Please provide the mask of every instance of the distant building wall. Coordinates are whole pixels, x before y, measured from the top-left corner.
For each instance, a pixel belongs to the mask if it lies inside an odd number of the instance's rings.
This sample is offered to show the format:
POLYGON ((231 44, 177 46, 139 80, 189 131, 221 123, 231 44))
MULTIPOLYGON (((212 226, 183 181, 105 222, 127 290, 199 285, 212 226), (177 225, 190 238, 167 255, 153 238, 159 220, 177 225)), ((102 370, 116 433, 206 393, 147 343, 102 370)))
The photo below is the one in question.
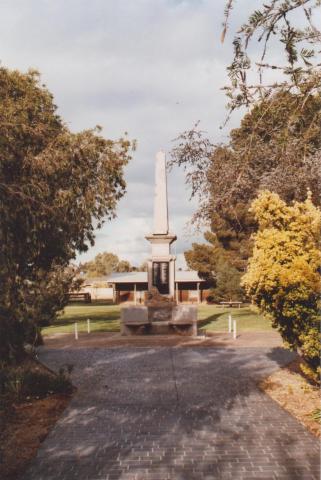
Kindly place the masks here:
MULTIPOLYGON (((207 286, 204 282, 184 282, 178 283, 177 281, 175 291, 176 299, 181 303, 192 303, 205 302, 209 294, 209 290, 207 286), (197 284, 199 284, 199 291, 197 285, 197 284)), ((135 290, 136 292, 136 303, 144 303, 148 289, 147 283, 115 283, 115 297, 116 303, 131 302, 135 302, 135 290)))
POLYGON ((86 292, 90 293, 92 300, 113 300, 113 288, 111 287, 105 287, 87 286, 83 286, 80 291, 85 293, 86 292))
POLYGON ((136 283, 138 284, 130 283, 116 283, 115 285, 116 299, 116 303, 131 302, 135 302, 135 289, 136 291, 136 303, 144 303, 145 298, 148 290, 148 283, 136 283))
MULTIPOLYGON (((148 290, 147 272, 130 272, 128 273, 119 273, 115 274, 111 277, 101 277, 85 279, 84 285, 79 292, 90 293, 92 300, 109 300, 117 303, 130 302, 135 302, 139 304, 145 301, 148 290)), ((206 282, 198 277, 197 272, 184 272, 178 271, 175 283, 175 299, 181 303, 201 303, 206 301, 210 293, 210 285, 206 282)))

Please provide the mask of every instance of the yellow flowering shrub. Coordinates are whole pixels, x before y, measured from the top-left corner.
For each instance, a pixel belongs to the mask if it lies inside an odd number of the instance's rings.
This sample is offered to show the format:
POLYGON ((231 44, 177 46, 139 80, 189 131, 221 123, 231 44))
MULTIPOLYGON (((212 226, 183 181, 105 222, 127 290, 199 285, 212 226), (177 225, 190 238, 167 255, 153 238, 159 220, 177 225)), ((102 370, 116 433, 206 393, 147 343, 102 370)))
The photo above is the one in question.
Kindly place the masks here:
POLYGON ((320 241, 321 213, 319 209, 313 205, 309 194, 305 202, 296 202, 292 205, 288 205, 276 194, 264 190, 251 205, 251 209, 258 223, 258 231, 254 236, 254 245, 253 254, 249 261, 247 272, 242 279, 242 284, 254 303, 270 318, 274 327, 278 329, 284 341, 289 347, 300 351, 307 363, 305 371, 316 379, 320 369, 320 318, 318 308, 321 290, 320 285, 321 255, 319 247, 320 241))

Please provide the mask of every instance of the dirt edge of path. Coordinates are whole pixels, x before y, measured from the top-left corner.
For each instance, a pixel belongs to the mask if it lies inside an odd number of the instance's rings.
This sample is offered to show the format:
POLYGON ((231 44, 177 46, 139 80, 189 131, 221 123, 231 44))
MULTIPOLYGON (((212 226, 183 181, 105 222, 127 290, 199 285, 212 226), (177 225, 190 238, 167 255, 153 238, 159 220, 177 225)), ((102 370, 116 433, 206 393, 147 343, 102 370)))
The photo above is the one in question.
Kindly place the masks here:
MULTIPOLYGON (((69 403, 75 391, 75 389, 70 393, 62 393, 50 394, 43 398, 31 397, 24 398, 19 401, 10 401, 7 403, 3 403, 0 409, 0 476, 1 480, 18 480, 26 470, 30 463, 37 453, 38 449, 58 420, 69 403)), ((30 368, 34 368, 40 371, 48 371, 47 367, 37 361, 28 360, 26 363, 30 364, 30 368)))
POLYGON ((312 413, 320 408, 320 391, 318 387, 311 385, 303 375, 300 368, 301 359, 297 359, 286 366, 278 370, 268 377, 259 383, 259 388, 261 389, 309 430, 315 436, 321 438, 321 426, 319 421, 312 418, 312 413))

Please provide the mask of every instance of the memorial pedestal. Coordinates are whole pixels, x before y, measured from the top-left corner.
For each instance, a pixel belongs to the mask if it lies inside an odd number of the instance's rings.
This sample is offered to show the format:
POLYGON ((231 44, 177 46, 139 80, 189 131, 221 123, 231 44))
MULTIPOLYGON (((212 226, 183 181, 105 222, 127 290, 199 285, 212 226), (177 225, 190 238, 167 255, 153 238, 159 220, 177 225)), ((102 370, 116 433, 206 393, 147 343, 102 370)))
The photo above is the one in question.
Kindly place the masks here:
POLYGON ((197 307, 193 305, 180 305, 173 307, 155 307, 133 306, 129 306, 121 308, 121 334, 124 335, 166 335, 171 334, 193 336, 197 336, 197 307), (157 317, 162 319, 156 319, 157 317))

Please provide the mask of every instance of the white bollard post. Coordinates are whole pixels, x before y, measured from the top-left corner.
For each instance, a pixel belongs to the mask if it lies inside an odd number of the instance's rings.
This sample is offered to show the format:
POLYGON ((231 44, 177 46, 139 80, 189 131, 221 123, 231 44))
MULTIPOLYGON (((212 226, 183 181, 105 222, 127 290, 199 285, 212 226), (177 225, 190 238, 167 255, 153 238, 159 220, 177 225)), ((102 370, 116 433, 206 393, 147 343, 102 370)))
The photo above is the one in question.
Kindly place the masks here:
POLYGON ((229 314, 228 319, 228 333, 231 333, 232 331, 232 319, 231 314, 229 314))
POLYGON ((87 319, 87 331, 89 335, 90 332, 90 319, 87 319))
POLYGON ((236 320, 234 320, 233 323, 233 335, 234 341, 237 337, 237 329, 236 320))
POLYGON ((78 340, 78 326, 76 322, 75 325, 75 339, 78 340))

